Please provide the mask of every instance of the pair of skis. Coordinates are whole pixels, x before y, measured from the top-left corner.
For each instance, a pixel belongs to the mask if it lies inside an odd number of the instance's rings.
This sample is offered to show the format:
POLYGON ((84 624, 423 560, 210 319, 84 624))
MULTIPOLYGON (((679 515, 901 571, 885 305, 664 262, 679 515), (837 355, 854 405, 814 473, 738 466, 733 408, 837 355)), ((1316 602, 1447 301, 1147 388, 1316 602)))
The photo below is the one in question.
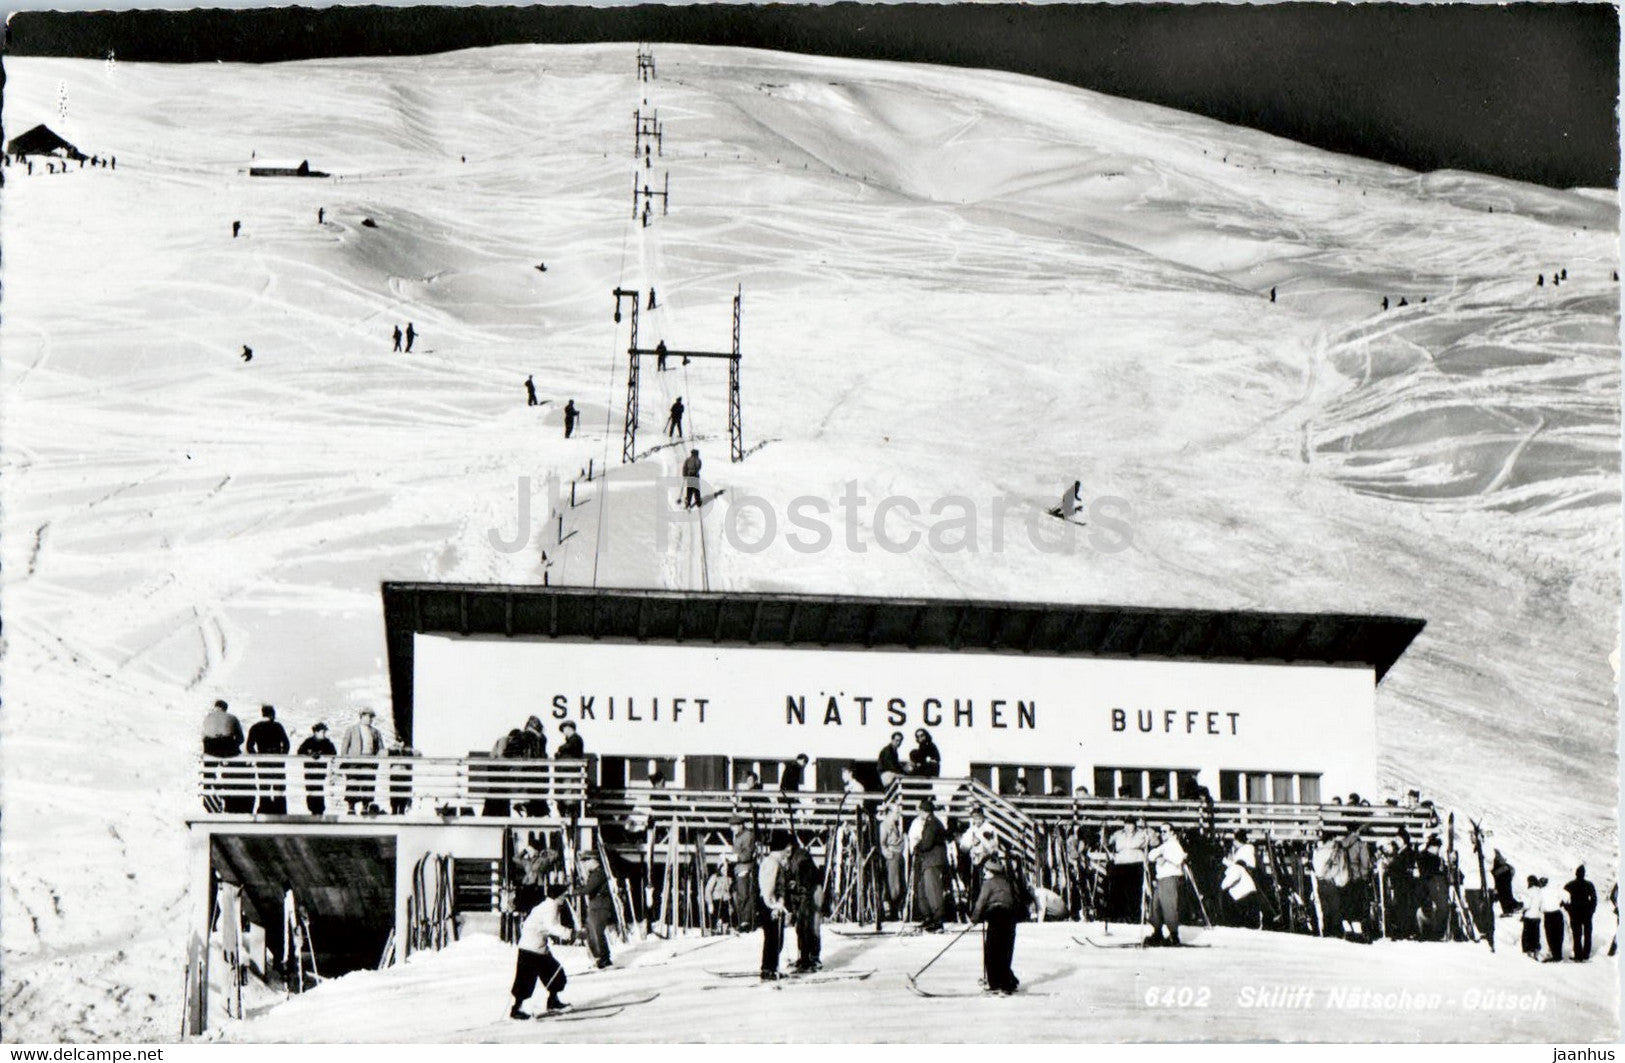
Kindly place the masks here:
MULTIPOLYGON (((1073 937, 1073 941, 1078 944, 1103 949, 1124 949, 1128 948, 1145 949, 1151 947, 1147 945, 1143 939, 1131 938, 1115 941, 1102 941, 1086 937, 1073 937)), ((1175 948, 1207 948, 1212 947, 1209 943, 1197 942, 1182 942, 1178 945, 1160 946, 1175 948)))

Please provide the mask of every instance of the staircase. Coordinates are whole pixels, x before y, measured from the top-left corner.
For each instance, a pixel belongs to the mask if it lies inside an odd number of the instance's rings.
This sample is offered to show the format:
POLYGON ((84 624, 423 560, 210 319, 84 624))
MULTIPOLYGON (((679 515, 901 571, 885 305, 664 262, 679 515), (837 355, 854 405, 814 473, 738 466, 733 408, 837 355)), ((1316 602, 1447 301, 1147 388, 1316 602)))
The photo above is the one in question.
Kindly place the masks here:
POLYGON ((903 777, 894 780, 886 795, 886 806, 899 805, 906 815, 912 815, 924 797, 930 794, 944 814, 965 823, 973 808, 979 808, 989 823, 993 825, 1002 847, 1031 866, 1036 857, 1035 843, 1037 823, 1018 807, 975 779, 966 777, 926 778, 903 777))

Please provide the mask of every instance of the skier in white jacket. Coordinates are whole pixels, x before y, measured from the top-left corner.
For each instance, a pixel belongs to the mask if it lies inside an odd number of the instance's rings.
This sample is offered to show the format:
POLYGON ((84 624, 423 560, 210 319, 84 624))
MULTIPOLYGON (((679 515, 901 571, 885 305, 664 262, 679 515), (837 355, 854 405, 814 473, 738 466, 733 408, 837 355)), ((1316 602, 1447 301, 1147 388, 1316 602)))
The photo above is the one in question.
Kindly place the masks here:
POLYGON ((512 1019, 527 1019, 531 1017, 521 1007, 532 994, 538 981, 548 990, 547 1011, 557 1011, 568 1006, 559 996, 567 981, 563 967, 550 951, 549 940, 569 941, 574 932, 564 925, 560 914, 566 886, 557 883, 547 886, 547 899, 535 906, 527 916, 521 926, 514 979, 511 990, 514 1002, 509 1014, 512 1019))

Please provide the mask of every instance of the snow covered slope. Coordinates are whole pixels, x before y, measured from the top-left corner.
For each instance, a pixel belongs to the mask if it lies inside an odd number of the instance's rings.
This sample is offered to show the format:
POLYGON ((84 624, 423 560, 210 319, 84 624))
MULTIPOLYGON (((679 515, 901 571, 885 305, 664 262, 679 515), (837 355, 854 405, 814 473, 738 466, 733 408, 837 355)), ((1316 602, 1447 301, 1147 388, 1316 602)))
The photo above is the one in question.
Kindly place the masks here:
MULTIPOLYGON (((199 718, 213 697, 276 705, 292 731, 386 700, 379 580, 540 581, 563 582, 1396 613, 1430 625, 1378 692, 1383 780, 1484 819, 1522 873, 1614 864, 1617 760, 1612 668, 1619 600, 1618 210, 1612 193, 1554 191, 1465 174, 1415 175, 1171 111, 1011 75, 662 45, 659 81, 639 86, 631 46, 501 48, 418 58, 167 67, 24 58, 7 61, 6 128, 43 122, 118 168, 7 176, 0 211, 5 313, 0 332, 4 602, 4 1021, 9 1038, 173 1036, 189 894, 180 870, 199 718), (722 502, 658 542, 655 511, 680 456, 666 449, 615 472, 568 515, 565 544, 541 526, 529 547, 508 554, 519 485, 618 461, 625 328, 610 319, 613 286, 659 289, 643 339, 725 350, 732 293, 744 285, 744 464, 727 466, 723 369, 713 363, 646 378, 642 448, 656 444, 664 406, 684 394, 722 502), (1024 520, 1074 480, 1132 504, 1133 549, 1053 555, 1029 542, 1024 520), (960 494, 978 508, 977 551, 880 550, 868 525, 876 501, 894 493, 921 504, 960 494), (630 219, 631 114, 646 96, 663 121, 672 212, 643 229, 630 219), (805 553, 786 542, 785 506, 803 494, 838 502, 849 481, 868 501, 854 557, 839 526, 830 549, 805 553), (729 545, 726 503, 749 494, 771 504, 778 535, 760 551, 729 545), (249 179, 248 165, 305 158, 332 180, 249 179), (412 321, 420 337, 411 355, 390 352, 390 328, 412 321), (585 412, 584 433, 565 442, 559 427, 566 398, 585 412), (995 552, 992 521, 1000 497, 1012 513, 995 552), (546 405, 527 409, 521 383, 532 372, 546 405)), ((734 539, 755 543, 763 517, 744 510, 734 539)))

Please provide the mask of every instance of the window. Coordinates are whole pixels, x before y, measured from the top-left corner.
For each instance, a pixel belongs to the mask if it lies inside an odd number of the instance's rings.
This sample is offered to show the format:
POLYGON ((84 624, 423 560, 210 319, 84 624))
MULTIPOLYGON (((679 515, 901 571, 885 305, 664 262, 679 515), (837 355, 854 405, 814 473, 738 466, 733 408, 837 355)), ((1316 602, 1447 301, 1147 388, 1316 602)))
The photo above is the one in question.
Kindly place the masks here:
POLYGON ((1255 772, 1236 770, 1221 770, 1219 774, 1219 801, 1245 801, 1254 803, 1303 804, 1318 804, 1320 800, 1320 775, 1315 773, 1271 772, 1255 772))
POLYGON ((1141 768, 1136 767, 1096 767, 1095 772, 1095 795, 1166 800, 1193 794, 1198 769, 1141 768))
POLYGON ((1074 768, 1067 766, 971 763, 971 777, 1001 795, 1018 796, 1024 792, 1029 796, 1043 796, 1058 792, 1070 794, 1074 768))

